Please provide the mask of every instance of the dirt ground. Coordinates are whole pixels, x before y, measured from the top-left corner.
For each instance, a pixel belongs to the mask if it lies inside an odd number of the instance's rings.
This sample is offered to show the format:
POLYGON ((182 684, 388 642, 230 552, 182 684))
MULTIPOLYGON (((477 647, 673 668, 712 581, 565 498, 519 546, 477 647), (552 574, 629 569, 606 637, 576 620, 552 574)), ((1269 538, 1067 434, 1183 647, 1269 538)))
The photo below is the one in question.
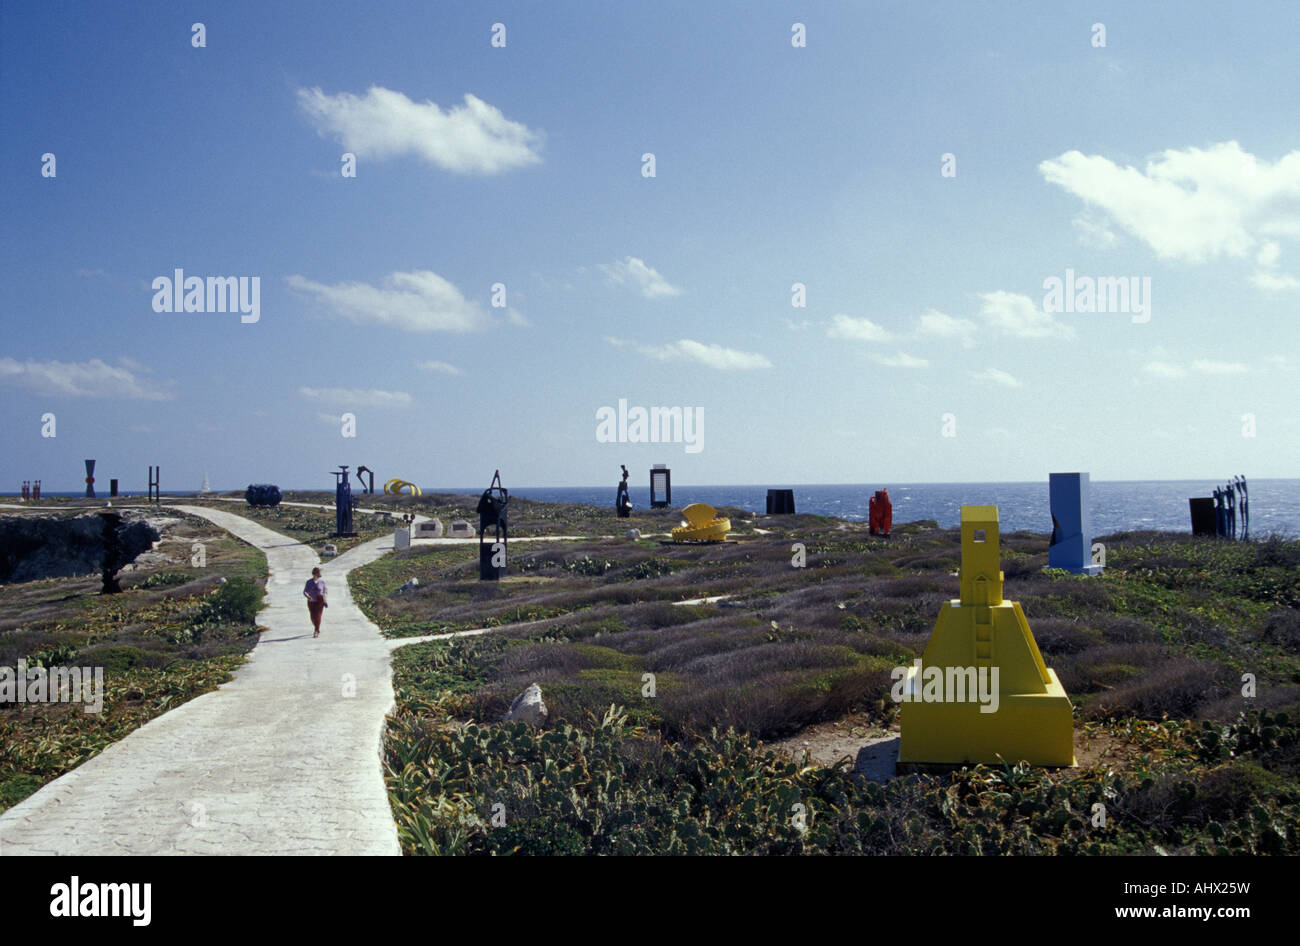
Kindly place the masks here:
MULTIPOLYGON (((896 727, 886 729, 864 714, 854 714, 835 721, 814 725, 787 739, 763 743, 765 747, 799 762, 805 759, 811 764, 829 766, 845 758, 851 759, 851 772, 873 781, 884 782, 896 776, 900 734, 896 727)), ((1107 733, 1101 732, 1089 734, 1076 727, 1074 742, 1078 771, 1099 764, 1115 769, 1125 768, 1142 753, 1140 749, 1107 733)))

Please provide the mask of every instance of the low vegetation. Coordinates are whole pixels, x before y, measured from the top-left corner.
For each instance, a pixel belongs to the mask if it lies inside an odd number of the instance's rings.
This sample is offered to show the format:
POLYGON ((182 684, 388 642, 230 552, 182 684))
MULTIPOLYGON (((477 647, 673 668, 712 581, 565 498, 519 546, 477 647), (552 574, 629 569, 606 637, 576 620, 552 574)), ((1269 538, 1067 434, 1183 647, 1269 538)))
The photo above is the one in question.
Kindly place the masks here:
POLYGON ((358 603, 392 636, 510 625, 491 635, 412 645, 394 653, 398 703, 385 744, 390 794, 407 852, 937 852, 960 853, 1295 852, 1297 796, 1296 704, 1300 701, 1300 542, 1277 540, 1233 544, 1151 532, 1107 536, 1107 574, 1092 580, 1046 569, 1046 537, 1025 533, 1002 536, 1006 594, 1021 603, 1048 663, 1056 669, 1076 706, 1079 745, 1108 747, 1105 760, 1056 773, 1015 764, 865 783, 842 765, 817 768, 768 752, 761 744, 852 713, 873 719, 883 732, 896 723, 889 670, 920 655, 942 602, 957 595, 958 535, 929 523, 910 523, 882 541, 855 524, 803 515, 754 519, 740 540, 717 546, 679 546, 622 538, 510 547, 510 577, 499 583, 477 582, 476 550, 421 549, 398 553, 353 574, 358 603), (541 733, 497 722, 512 698, 533 681, 541 685, 552 722, 541 733), (729 594, 714 606, 673 602, 729 594), (1095 825, 1095 805, 1105 805, 1106 826, 1095 825), (804 805, 802 829, 790 819, 804 805))

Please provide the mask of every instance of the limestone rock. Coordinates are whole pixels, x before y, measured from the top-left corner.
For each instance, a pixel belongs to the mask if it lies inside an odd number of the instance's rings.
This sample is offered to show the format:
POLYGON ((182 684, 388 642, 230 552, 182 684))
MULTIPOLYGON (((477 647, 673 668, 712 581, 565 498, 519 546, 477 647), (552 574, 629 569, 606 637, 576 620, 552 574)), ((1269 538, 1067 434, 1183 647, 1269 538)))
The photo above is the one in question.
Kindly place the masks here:
POLYGON ((508 722, 524 722, 533 726, 540 726, 544 724, 548 715, 548 710, 543 701, 541 688, 534 682, 528 686, 512 703, 504 718, 508 722))
POLYGON ((436 517, 432 519, 418 523, 416 527, 416 534, 417 538, 438 538, 442 537, 444 533, 444 529, 442 521, 436 517))

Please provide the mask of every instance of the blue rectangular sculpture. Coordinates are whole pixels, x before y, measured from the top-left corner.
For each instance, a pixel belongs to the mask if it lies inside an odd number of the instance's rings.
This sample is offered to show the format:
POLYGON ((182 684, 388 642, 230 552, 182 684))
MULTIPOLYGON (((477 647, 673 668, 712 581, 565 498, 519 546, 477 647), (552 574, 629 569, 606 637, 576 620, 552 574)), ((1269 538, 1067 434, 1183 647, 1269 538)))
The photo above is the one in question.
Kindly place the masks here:
POLYGON ((1102 571, 1102 565, 1093 564, 1089 489, 1090 489, 1089 473, 1050 473, 1049 478, 1050 509, 1053 522, 1053 529, 1049 551, 1049 567, 1063 569, 1075 574, 1094 576, 1102 571))

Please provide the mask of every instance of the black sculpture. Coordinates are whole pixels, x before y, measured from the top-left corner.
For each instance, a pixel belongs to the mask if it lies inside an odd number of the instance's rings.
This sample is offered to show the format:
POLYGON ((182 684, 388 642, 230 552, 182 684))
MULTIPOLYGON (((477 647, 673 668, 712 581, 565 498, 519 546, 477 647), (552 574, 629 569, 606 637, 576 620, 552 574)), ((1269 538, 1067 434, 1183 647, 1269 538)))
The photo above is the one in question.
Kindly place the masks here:
POLYGON ((116 575, 124 563, 123 549, 120 534, 122 519, 121 515, 116 513, 100 513, 104 546, 104 557, 102 565, 102 586, 99 594, 104 595, 121 593, 122 589, 116 575))
POLYGON ((1234 481, 1237 489, 1240 494, 1240 499, 1239 503, 1241 515, 1242 528, 1241 529, 1241 538, 1244 540, 1249 538, 1249 512, 1248 491, 1246 478, 1242 475, 1238 475, 1234 481))
POLYGON ((1230 483, 1224 488, 1227 510, 1227 538, 1234 540, 1237 538, 1236 527, 1236 496, 1234 484, 1230 483))
POLYGON ((622 481, 618 484, 615 505, 617 516, 621 518, 628 518, 633 507, 630 500, 628 484, 629 473, 625 465, 621 465, 622 473, 622 481))
POLYGON ((363 483, 363 490, 366 495, 374 495, 374 471, 363 465, 359 465, 356 470, 356 474, 359 482, 363 483), (368 479, 365 477, 368 473, 368 479))
POLYGON ((508 492, 501 484, 498 469, 490 485, 482 494, 476 510, 480 518, 479 532, 480 546, 480 580, 498 580, 506 575, 506 545, 508 541, 507 514, 508 492), (494 542, 485 542, 489 526, 494 530, 494 542))
POLYGON ((250 484, 246 490, 245 497, 248 504, 254 507, 275 507, 282 501, 282 493, 275 484, 250 484))

